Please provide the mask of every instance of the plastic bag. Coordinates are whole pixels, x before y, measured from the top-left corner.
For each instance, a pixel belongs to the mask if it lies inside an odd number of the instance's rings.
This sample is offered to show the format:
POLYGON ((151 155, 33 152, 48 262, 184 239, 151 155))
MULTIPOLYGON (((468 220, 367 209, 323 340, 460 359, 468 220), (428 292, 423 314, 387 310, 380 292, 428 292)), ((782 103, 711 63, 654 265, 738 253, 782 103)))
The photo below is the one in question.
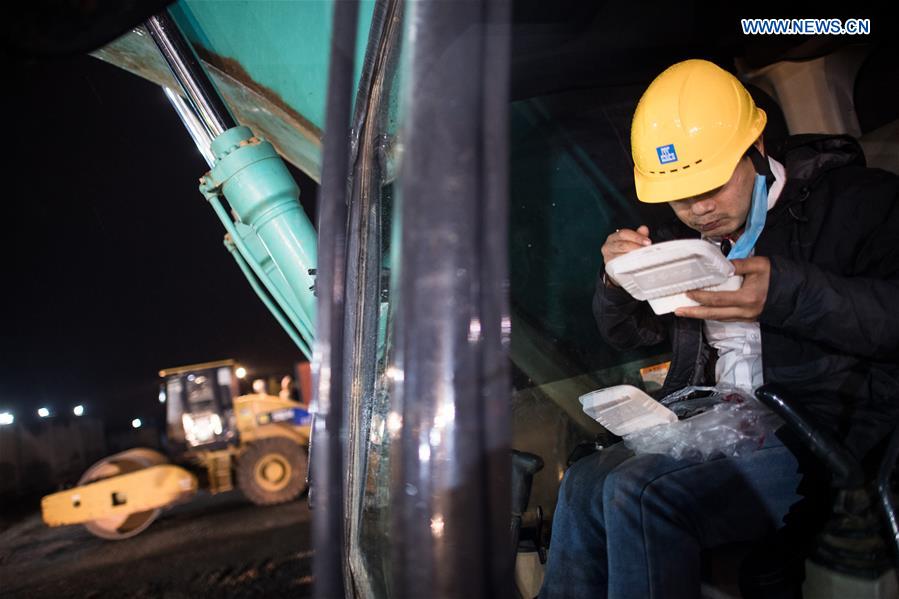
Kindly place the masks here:
POLYGON ((624 443, 637 454, 650 453, 668 455, 676 459, 703 461, 722 456, 737 457, 748 455, 763 445, 765 439, 779 427, 782 421, 755 398, 744 390, 725 386, 711 387, 688 387, 662 399, 661 403, 676 413, 680 419, 676 422, 644 429, 623 437, 624 443))

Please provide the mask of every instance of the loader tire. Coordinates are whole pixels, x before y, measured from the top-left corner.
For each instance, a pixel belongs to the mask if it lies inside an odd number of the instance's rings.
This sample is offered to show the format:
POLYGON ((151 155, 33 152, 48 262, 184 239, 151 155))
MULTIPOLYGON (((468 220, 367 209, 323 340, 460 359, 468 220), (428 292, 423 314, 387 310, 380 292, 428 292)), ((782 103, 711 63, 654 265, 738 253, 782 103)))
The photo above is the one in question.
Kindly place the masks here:
POLYGON ((283 438, 270 438, 253 442, 238 458, 237 471, 238 486, 248 499, 257 505, 273 505, 293 500, 303 492, 306 486, 307 456, 306 449, 289 439, 283 438))

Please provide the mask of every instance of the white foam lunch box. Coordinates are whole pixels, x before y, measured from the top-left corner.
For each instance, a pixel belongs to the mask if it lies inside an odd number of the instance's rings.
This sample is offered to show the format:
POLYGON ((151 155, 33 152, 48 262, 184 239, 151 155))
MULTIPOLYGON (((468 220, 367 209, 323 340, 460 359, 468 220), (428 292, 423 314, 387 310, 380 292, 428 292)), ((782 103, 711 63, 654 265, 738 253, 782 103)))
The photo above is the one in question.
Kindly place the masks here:
POLYGON ((610 261, 605 265, 608 276, 636 299, 649 302, 655 314, 665 314, 681 307, 700 305, 686 296, 685 292, 697 289, 716 291, 731 291, 739 289, 742 284, 742 276, 734 275, 734 267, 715 244, 699 239, 689 239, 662 242, 629 252, 610 261))
POLYGON ((623 437, 634 432, 657 425, 676 422, 678 419, 674 412, 662 405, 640 389, 630 385, 618 385, 586 393, 578 398, 584 412, 614 434, 623 437))

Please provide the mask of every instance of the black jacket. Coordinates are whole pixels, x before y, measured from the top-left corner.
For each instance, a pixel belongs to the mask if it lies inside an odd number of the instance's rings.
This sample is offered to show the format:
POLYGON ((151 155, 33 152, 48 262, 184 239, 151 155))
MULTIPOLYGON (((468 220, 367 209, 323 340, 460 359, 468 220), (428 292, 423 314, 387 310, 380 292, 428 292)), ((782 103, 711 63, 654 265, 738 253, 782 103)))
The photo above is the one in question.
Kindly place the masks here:
MULTIPOLYGON (((866 168, 861 148, 851 137, 804 135, 789 138, 780 152, 771 153, 784 164, 788 179, 757 243, 754 253, 771 259, 771 275, 766 303, 760 318, 764 378, 767 383, 781 383, 798 398, 809 413, 862 457, 899 423, 899 177, 881 170, 866 168)), ((592 306, 601 334, 611 346, 623 350, 670 340, 673 351, 672 363, 661 395, 690 384, 711 383, 714 377, 715 351, 704 340, 700 320, 655 315, 646 303, 633 300, 625 291, 602 284, 601 269, 592 306)), ((655 241, 700 236, 675 219, 669 225, 651 234, 655 241)))

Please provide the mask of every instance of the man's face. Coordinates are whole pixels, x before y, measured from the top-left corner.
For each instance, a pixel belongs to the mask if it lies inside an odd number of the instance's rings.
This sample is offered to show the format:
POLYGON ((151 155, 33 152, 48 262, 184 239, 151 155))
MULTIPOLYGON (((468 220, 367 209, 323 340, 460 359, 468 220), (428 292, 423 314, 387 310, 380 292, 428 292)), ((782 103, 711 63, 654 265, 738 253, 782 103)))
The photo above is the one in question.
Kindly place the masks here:
POLYGON ((744 157, 738 164, 731 178, 725 185, 700 195, 675 201, 669 202, 677 217, 689 227, 702 233, 703 237, 720 237, 741 231, 745 224, 750 206, 756 172, 750 159, 744 157))

